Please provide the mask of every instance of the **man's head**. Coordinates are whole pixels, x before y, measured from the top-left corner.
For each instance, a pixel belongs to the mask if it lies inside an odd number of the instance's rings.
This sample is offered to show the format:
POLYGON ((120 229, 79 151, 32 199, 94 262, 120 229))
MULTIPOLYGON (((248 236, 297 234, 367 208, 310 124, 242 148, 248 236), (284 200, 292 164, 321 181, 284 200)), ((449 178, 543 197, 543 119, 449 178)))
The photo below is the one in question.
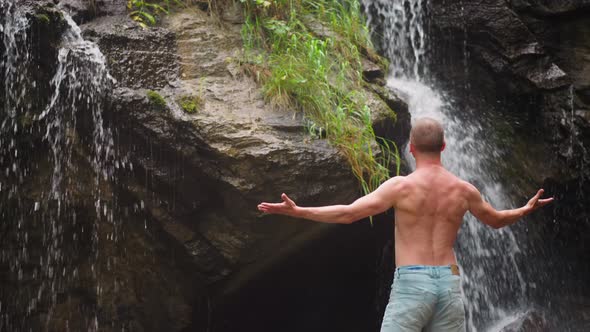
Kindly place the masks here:
POLYGON ((445 147, 444 134, 444 130, 441 124, 432 118, 425 117, 416 120, 412 127, 410 134, 410 150, 412 153, 439 154, 445 147))

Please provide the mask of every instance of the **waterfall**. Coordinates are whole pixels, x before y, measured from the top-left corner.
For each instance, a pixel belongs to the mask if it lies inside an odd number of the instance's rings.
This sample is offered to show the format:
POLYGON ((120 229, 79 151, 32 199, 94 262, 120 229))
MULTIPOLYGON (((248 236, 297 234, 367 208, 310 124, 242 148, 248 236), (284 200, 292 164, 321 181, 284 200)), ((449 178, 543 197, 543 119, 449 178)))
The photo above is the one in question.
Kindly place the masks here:
MULTIPOLYGON (((459 177, 476 185, 486 200, 498 209, 510 208, 514 205, 501 183, 499 171, 492 166, 495 160, 502 159, 505 152, 490 139, 485 110, 467 110, 460 107, 449 94, 438 87, 429 75, 427 56, 429 48, 426 22, 428 4, 427 0, 363 0, 369 24, 381 34, 381 49, 388 56, 391 63, 391 71, 387 82, 388 87, 403 95, 408 103, 412 118, 431 117, 443 122, 447 147, 443 153, 443 165, 459 177)), ((468 330, 493 331, 494 322, 501 321, 514 312, 522 311, 527 308, 527 284, 516 260, 523 252, 511 227, 495 230, 484 225, 468 214, 459 234, 456 251, 462 270, 462 290, 465 296, 468 330)), ((413 157, 405 150, 406 161, 413 162, 413 157)))
POLYGON ((112 169, 106 166, 107 162, 114 158, 112 134, 109 129, 105 127, 102 116, 104 98, 113 81, 107 70, 105 58, 96 45, 82 38, 80 29, 68 14, 64 13, 68 28, 62 37, 62 44, 58 54, 58 68, 51 82, 54 91, 49 103, 43 112, 38 116, 36 120, 46 120, 47 124, 44 139, 49 142, 52 150, 54 163, 52 181, 52 195, 57 199, 63 191, 59 189, 64 166, 69 168, 71 151, 64 151, 71 149, 75 133, 76 121, 76 111, 83 110, 91 112, 94 126, 93 132, 94 158, 92 162, 97 174, 107 180, 112 179, 112 169))
MULTIPOLYGON (((2 225, 0 235, 5 244, 0 247, 0 267, 7 265, 11 281, 16 289, 5 288, 0 303, 0 330, 21 331, 40 328, 38 324, 49 326, 59 296, 71 288, 73 283, 80 282, 80 269, 76 249, 90 248, 90 260, 98 259, 98 219, 114 224, 113 209, 104 200, 114 200, 113 194, 103 192, 101 182, 113 180, 115 159, 113 136, 103 117, 106 100, 114 81, 108 72, 105 59, 97 46, 82 37, 80 29, 68 14, 53 7, 61 27, 49 26, 49 22, 44 22, 49 29, 62 29, 53 78, 48 77, 41 81, 38 64, 50 56, 51 50, 39 50, 39 45, 34 45, 32 24, 35 18, 30 5, 18 4, 16 0, 0 0, 0 31, 2 40, 1 71, 4 77, 2 108, 0 115, 0 167, 4 166, 0 180, 0 203, 2 225), (78 186, 92 186, 94 190, 94 204, 97 216, 89 222, 77 214, 75 204, 78 186), (90 149, 89 160, 84 161, 94 174, 94 183, 76 183, 81 180, 75 175, 87 171, 74 167, 72 158, 86 158, 77 149, 90 149), (28 187, 26 180, 35 182, 35 188, 28 187), (48 98, 40 97, 49 90, 48 98)), ((87 330, 98 330, 98 325, 95 313, 87 321, 87 330)), ((37 19, 50 21, 48 14, 37 14, 37 19)), ((95 284, 97 270, 91 261, 92 274, 95 284)), ((95 296, 99 296, 101 286, 97 284, 95 296)), ((116 237, 116 226, 111 237, 116 237)))
POLYGON ((365 8, 370 8, 375 11, 372 16, 369 12, 368 23, 370 25, 374 23, 380 24, 383 28, 381 32, 383 36, 381 48, 387 57, 391 62, 391 76, 395 77, 410 76, 417 80, 427 74, 427 68, 424 61, 426 53, 426 33, 424 24, 426 15, 425 11, 426 1, 421 0, 395 1, 382 0, 370 1, 364 0, 365 8), (382 22, 373 22, 379 20, 382 22))

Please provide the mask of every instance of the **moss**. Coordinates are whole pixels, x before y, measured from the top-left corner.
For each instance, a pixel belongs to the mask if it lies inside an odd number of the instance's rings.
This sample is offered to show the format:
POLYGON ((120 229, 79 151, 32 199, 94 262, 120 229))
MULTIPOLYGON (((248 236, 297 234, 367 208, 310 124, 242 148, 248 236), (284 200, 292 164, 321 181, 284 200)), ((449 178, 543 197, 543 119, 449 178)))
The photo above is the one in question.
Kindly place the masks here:
POLYGON ((48 5, 40 7, 36 10, 33 16, 33 22, 36 28, 40 30, 40 33, 44 35, 44 36, 40 38, 52 40, 56 39, 59 40, 61 39, 61 35, 66 28, 68 24, 65 18, 63 13, 56 8, 53 4, 48 4, 48 5))
POLYGON ((21 126, 27 128, 33 125, 34 121, 34 119, 32 115, 28 112, 27 112, 24 114, 19 116, 19 121, 21 126))
POLYGON ((151 104, 152 104, 159 107, 164 108, 167 106, 166 100, 157 92, 152 90, 148 90, 147 92, 147 96, 151 104))
POLYGON ((181 107, 186 113, 193 114, 197 112, 203 107, 204 103, 203 99, 199 96, 182 96, 178 101, 181 107))
POLYGON ((48 25, 51 23, 50 17, 46 14, 42 13, 43 14, 38 14, 34 16, 41 22, 48 25))

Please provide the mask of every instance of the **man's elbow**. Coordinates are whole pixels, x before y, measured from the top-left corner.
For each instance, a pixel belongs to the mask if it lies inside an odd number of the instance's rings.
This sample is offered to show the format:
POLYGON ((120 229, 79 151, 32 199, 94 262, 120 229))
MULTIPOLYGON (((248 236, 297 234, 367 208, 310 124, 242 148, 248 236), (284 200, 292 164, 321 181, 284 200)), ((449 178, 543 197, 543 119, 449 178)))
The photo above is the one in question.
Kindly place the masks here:
POLYGON ((499 216, 488 215, 480 219, 482 222, 490 227, 495 229, 499 229, 503 227, 504 225, 501 218, 497 217, 499 216))
POLYGON ((358 220, 354 215, 350 213, 346 213, 339 220, 341 224, 351 224, 358 220))
POLYGON ((489 226, 494 229, 499 229, 503 227, 504 227, 504 225, 498 222, 494 222, 492 223, 488 223, 489 226))
POLYGON ((369 217, 373 215, 371 214, 370 214, 366 211, 349 211, 343 215, 341 223, 346 224, 351 224, 369 217))
POLYGON ((355 212, 355 210, 349 206, 347 206, 345 210, 343 212, 340 218, 339 222, 342 224, 351 224, 363 218, 361 217, 363 216, 359 216, 359 214, 355 212))
POLYGON ((497 216, 495 217, 489 221, 488 225, 495 229, 499 229, 504 227, 507 226, 507 219, 501 216, 497 216))

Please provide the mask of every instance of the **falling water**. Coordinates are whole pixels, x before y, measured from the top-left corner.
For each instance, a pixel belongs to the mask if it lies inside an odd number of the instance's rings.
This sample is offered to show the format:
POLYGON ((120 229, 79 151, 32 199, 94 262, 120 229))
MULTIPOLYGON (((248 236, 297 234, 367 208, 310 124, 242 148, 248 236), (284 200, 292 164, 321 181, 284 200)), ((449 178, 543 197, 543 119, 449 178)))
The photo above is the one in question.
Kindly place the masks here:
POLYGON ((60 188, 64 167, 70 167, 71 148, 76 135, 76 111, 83 110, 91 112, 94 126, 93 135, 94 158, 92 163, 98 175, 109 181, 112 176, 112 169, 105 166, 108 161, 114 158, 112 134, 104 125, 102 116, 103 108, 103 100, 113 80, 106 67, 105 58, 96 45, 83 39, 79 28, 70 16, 64 13, 64 18, 68 24, 68 28, 62 37, 62 46, 59 51, 58 58, 58 68, 51 82, 54 91, 49 103, 43 112, 38 116, 36 120, 46 120, 47 124, 44 139, 49 142, 52 150, 54 163, 52 182, 52 194, 57 200, 63 192, 60 188))
MULTIPOLYGON (((492 167, 494 160, 502 159, 504 152, 501 147, 494 145, 484 134, 485 127, 484 112, 478 112, 476 116, 469 116, 469 112, 459 108, 450 96, 436 87, 428 75, 427 63, 425 56, 428 52, 428 41, 425 25, 427 0, 365 0, 364 4, 370 24, 382 25, 382 49, 389 57, 392 69, 387 86, 403 95, 407 101, 413 118, 430 117, 440 120, 444 124, 447 147, 443 154, 443 164, 457 176, 476 185, 488 202, 498 209, 509 208, 513 206, 500 182, 498 171, 492 167)), ((521 251, 513 231, 509 228, 495 230, 483 225, 469 214, 461 229, 457 245, 457 255, 463 270, 462 287, 466 299, 467 309, 468 330, 485 330, 511 313, 527 308, 526 299, 527 286, 516 260, 521 251)), ((412 158, 406 150, 406 160, 412 162, 412 158)))
MULTIPOLYGON (((114 223, 112 209, 101 199, 113 194, 101 192, 101 181, 112 180, 114 154, 112 133, 106 125, 102 114, 106 98, 113 81, 107 70, 104 57, 96 45, 83 39, 79 28, 66 13, 58 13, 63 19, 64 28, 57 57, 57 68, 49 84, 52 92, 45 105, 39 105, 41 84, 32 71, 33 58, 49 54, 34 54, 30 9, 14 0, 0 0, 0 8, 4 14, 0 26, 3 49, 1 64, 4 82, 2 111, 0 115, 0 165, 6 166, 0 179, 1 201, 4 245, 0 247, 0 266, 8 265, 10 282, 15 285, 15 289, 4 289, 12 295, 3 294, 5 302, 0 304, 0 330, 20 331, 39 328, 35 320, 49 324, 59 295, 64 293, 80 276, 78 263, 74 263, 75 249, 91 247, 91 259, 97 257, 98 225, 96 219, 114 223), (86 220, 80 220, 74 205, 77 185, 93 185, 96 216, 88 228, 86 220), (75 175, 86 170, 74 169, 72 158, 81 158, 75 147, 84 146, 92 150, 90 160, 86 161, 94 173, 94 183, 80 184, 75 175), (35 176, 40 179, 45 178, 42 169, 50 169, 48 187, 43 187, 44 180, 37 180, 36 188, 26 187, 25 178, 35 176), (80 128, 89 128, 90 138, 80 133, 80 128), (19 148, 35 151, 34 155, 20 152, 19 148)), ((87 330, 98 329, 96 317, 89 317, 87 330)), ((92 262, 91 269, 96 283, 96 269, 92 262)), ((97 296, 100 289, 97 285, 97 296)))
POLYGON ((363 4, 367 10, 369 25, 379 25, 383 27, 381 34, 383 35, 381 48, 387 57, 391 62, 392 77, 401 77, 410 76, 418 80, 427 74, 424 60, 426 52, 426 37, 424 25, 425 17, 426 1, 420 0, 397 1, 383 0, 363 0, 363 4))

